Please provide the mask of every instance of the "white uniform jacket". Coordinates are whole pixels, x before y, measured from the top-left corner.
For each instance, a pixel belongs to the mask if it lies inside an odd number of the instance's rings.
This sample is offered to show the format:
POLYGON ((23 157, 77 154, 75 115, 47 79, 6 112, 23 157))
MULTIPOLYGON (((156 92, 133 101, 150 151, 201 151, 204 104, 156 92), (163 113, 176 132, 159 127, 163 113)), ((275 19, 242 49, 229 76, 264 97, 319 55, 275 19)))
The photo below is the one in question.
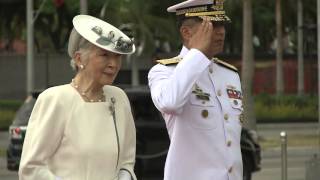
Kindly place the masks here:
POLYGON ((165 120, 171 142, 166 162, 165 169, 164 180, 242 180, 242 161, 240 145, 242 106, 242 99, 240 79, 238 73, 213 60, 209 60, 203 53, 196 49, 189 50, 184 47, 177 58, 181 59, 176 65, 168 65, 156 64, 150 71, 148 75, 149 84, 153 101, 155 105, 161 112, 165 120))
POLYGON ((136 140, 134 123, 131 112, 130 104, 126 95, 121 89, 113 86, 104 86, 104 92, 107 102, 85 102, 77 91, 69 84, 50 88, 40 94, 35 105, 30 118, 24 143, 19 172, 19 180, 54 180, 58 179, 65 180, 118 180, 119 172, 122 169, 130 173, 133 179, 136 180, 133 170, 135 159, 135 152, 136 140), (113 118, 113 112, 115 112, 115 118, 113 118), (111 98, 115 99, 112 104, 111 98))

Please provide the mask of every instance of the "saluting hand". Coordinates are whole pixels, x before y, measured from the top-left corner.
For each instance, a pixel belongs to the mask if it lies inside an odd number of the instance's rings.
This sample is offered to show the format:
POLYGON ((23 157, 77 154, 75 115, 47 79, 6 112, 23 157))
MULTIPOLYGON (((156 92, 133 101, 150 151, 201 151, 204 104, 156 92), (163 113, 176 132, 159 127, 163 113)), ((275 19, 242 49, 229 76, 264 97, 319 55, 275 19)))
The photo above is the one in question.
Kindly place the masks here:
POLYGON ((189 43, 190 49, 193 48, 197 49, 199 50, 209 58, 211 58, 210 55, 211 55, 210 52, 212 37, 213 31, 213 27, 211 21, 207 18, 203 18, 203 20, 199 27, 198 28, 195 33, 190 39, 189 43))

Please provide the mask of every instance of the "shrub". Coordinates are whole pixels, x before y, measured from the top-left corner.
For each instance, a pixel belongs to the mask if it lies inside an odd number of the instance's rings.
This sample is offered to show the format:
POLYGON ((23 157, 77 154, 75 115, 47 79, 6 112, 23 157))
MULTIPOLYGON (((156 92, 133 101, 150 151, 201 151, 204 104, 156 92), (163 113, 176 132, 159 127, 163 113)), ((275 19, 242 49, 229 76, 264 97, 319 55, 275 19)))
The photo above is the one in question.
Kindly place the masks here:
POLYGON ((13 100, 1 100, 0 103, 0 130, 7 130, 10 125, 11 124, 17 110, 18 110, 22 103, 21 101, 13 100))
POLYGON ((309 121, 316 121, 318 118, 318 102, 317 104, 318 98, 315 96, 307 96, 299 97, 291 95, 285 95, 280 97, 264 94, 255 97, 255 111, 257 120, 261 122, 262 121, 304 121, 302 122, 309 121))
POLYGON ((21 101, 13 100, 0 100, 0 110, 4 109, 8 109, 15 110, 15 111, 19 109, 18 108, 21 106, 22 102, 21 101))
POLYGON ((13 119, 15 115, 15 112, 17 111, 11 110, 0 110, 0 130, 7 130, 10 125, 11 124, 13 119))

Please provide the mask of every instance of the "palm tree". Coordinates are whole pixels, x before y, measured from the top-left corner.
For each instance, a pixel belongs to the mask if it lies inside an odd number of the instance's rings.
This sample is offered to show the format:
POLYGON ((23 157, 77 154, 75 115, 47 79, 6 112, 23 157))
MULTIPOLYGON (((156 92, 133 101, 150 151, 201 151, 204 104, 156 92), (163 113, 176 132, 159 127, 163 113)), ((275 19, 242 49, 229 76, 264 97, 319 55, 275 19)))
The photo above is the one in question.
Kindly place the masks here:
POLYGON ((254 104, 252 92, 252 83, 254 71, 253 49, 252 40, 252 1, 250 0, 243 0, 243 37, 242 70, 242 83, 244 108, 244 112, 245 126, 246 126, 251 129, 256 129, 256 123, 254 109, 254 104))

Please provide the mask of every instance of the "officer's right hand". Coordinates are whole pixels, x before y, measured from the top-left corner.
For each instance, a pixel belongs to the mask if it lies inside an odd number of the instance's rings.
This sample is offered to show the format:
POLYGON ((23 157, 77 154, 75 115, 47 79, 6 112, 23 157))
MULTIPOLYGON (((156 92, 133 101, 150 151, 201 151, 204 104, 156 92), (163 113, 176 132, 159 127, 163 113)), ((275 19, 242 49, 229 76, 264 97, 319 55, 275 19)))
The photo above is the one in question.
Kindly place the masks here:
POLYGON ((196 32, 190 39, 189 43, 190 49, 193 48, 197 49, 199 50, 209 58, 212 58, 208 56, 210 56, 211 46, 213 27, 211 22, 208 18, 204 18, 201 24, 198 28, 196 32))

